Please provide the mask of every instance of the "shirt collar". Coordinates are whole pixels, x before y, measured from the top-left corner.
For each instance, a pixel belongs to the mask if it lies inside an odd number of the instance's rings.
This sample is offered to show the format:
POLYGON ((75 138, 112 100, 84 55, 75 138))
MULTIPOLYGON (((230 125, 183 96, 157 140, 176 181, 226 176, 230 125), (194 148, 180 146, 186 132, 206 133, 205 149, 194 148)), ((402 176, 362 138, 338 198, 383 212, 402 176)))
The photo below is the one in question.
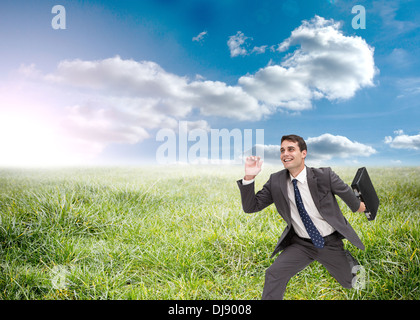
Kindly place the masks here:
POLYGON ((290 180, 293 181, 291 180, 296 179, 301 183, 305 183, 307 180, 307 174, 306 165, 303 170, 299 173, 297 177, 294 178, 289 172, 290 180))

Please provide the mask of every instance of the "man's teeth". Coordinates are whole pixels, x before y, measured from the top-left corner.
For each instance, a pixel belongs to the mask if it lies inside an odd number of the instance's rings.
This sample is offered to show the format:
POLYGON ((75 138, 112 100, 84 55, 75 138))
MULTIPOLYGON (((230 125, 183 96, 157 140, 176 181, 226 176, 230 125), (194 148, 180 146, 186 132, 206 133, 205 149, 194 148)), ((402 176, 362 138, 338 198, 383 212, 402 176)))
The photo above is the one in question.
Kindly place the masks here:
POLYGON ((288 162, 293 160, 292 159, 285 159, 284 162, 288 162))

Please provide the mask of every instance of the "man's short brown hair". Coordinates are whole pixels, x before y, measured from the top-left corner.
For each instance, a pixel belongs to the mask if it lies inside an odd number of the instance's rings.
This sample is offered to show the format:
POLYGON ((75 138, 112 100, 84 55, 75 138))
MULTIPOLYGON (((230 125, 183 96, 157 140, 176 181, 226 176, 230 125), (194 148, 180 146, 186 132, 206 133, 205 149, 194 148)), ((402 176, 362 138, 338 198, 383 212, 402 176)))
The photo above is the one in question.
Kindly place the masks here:
POLYGON ((297 135, 293 135, 293 134, 291 135, 286 135, 281 138, 281 142, 282 144, 284 140, 291 141, 297 143, 301 151, 307 150, 307 146, 306 143, 303 138, 297 135))

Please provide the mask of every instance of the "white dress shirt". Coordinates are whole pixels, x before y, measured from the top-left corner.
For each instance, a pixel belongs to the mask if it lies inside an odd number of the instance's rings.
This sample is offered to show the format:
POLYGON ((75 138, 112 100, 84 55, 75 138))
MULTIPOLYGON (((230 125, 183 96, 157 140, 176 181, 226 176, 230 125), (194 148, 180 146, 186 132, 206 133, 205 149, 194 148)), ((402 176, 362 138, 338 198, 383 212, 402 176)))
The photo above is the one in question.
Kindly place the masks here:
POLYGON ((294 179, 298 179, 297 185, 303 201, 304 206, 308 214, 316 227, 322 236, 324 237, 334 232, 335 230, 332 226, 328 224, 320 214, 316 207, 311 194, 309 188, 307 181, 307 171, 306 165, 296 178, 290 175, 290 180, 287 181, 287 190, 289 201, 290 208, 291 212, 292 224, 297 235, 304 238, 310 238, 303 223, 301 219, 295 202, 295 198, 294 189, 292 181, 294 179))
MULTIPOLYGON (((320 233, 324 237, 329 235, 336 230, 324 220, 316 207, 311 195, 307 181, 307 172, 306 165, 297 177, 295 177, 298 181, 297 185, 303 201, 304 206, 308 214, 316 227, 320 233)), ((295 202, 295 198, 293 185, 292 180, 295 178, 289 174, 290 179, 287 180, 287 191, 291 214, 292 224, 297 235, 303 238, 310 238, 303 223, 301 219, 295 202)), ((243 178, 242 182, 244 185, 252 183, 255 180, 244 180, 243 178)))

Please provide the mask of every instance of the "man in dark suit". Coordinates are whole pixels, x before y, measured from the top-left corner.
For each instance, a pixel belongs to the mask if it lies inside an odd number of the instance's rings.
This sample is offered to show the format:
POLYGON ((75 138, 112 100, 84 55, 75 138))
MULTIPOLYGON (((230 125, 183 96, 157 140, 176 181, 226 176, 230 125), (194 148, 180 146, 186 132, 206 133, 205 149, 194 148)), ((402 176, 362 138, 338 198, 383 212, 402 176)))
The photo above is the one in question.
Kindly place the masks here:
POLYGON ((352 267, 358 263, 343 246, 342 239, 346 238, 359 249, 364 250, 364 246, 356 233, 343 215, 336 200, 335 195, 339 196, 353 212, 365 212, 365 205, 355 195, 351 188, 346 184, 329 168, 311 168, 305 166, 305 158, 307 154, 306 142, 301 137, 294 135, 282 136, 281 144, 280 157, 285 169, 272 174, 261 190, 255 193, 254 188, 254 179, 261 170, 262 160, 258 157, 247 157, 245 164, 245 177, 237 181, 241 194, 243 210, 247 213, 257 212, 274 203, 279 213, 288 224, 278 242, 271 257, 282 251, 271 266, 266 270, 264 287, 262 299, 282 299, 288 282, 291 277, 315 260, 323 264, 332 276, 345 288, 351 288, 353 276, 352 267))

